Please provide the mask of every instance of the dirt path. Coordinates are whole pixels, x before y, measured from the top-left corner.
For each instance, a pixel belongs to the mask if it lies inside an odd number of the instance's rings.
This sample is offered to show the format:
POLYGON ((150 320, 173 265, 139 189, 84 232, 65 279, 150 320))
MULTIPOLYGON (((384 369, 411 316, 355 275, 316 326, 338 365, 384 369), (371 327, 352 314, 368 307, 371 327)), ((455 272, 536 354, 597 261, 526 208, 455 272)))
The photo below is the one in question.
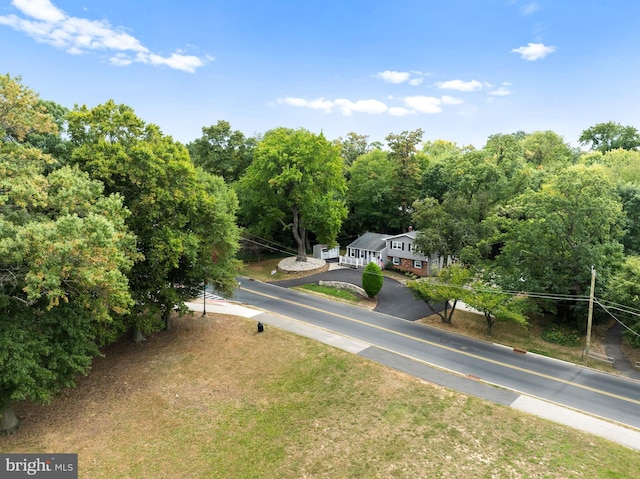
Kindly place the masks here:
POLYGON ((623 332, 623 327, 620 323, 616 322, 613 326, 607 330, 604 343, 606 355, 614 358, 614 368, 623 375, 636 379, 640 379, 640 371, 634 370, 630 362, 621 350, 621 344, 623 332))

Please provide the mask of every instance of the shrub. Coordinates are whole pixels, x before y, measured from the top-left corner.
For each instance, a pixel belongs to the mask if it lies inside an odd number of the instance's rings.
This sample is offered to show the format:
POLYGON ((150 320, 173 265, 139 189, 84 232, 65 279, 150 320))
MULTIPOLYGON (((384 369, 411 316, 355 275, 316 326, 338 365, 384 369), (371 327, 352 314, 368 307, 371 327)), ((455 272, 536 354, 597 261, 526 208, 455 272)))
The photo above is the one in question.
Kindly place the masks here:
POLYGON ((564 346, 575 347, 581 344, 580 334, 576 330, 564 325, 553 324, 542 332, 541 337, 546 341, 564 346))
POLYGON ((362 278, 362 286, 366 293, 368 297, 373 298, 378 294, 382 287, 384 279, 381 268, 375 263, 371 262, 365 267, 362 278))

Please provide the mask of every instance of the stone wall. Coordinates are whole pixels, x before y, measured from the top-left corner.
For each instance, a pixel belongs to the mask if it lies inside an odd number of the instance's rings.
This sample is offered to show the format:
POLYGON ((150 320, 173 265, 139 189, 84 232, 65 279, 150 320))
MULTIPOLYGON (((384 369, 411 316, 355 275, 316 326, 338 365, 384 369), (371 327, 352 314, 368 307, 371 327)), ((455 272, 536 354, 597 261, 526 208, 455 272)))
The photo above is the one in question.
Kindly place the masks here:
POLYGON ((322 286, 328 286, 340 289, 345 289, 349 290, 366 298, 367 297, 366 293, 363 288, 360 287, 351 283, 347 283, 338 281, 318 281, 318 284, 322 286))

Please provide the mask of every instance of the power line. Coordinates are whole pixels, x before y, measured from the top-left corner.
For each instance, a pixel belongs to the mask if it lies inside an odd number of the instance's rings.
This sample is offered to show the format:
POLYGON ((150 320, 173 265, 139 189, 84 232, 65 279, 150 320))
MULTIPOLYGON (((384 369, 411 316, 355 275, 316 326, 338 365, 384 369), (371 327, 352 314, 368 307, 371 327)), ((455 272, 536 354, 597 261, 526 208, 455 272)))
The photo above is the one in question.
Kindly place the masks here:
POLYGON ((268 249, 282 253, 286 254, 287 255, 295 254, 297 253, 292 253, 293 249, 288 251, 278 248, 262 243, 252 240, 248 238, 241 237, 242 240, 250 242, 268 249))
POLYGON ((596 299, 596 303, 600 305, 604 310, 607 313, 616 321, 620 324, 630 332, 636 336, 640 337, 640 334, 627 326, 624 322, 620 320, 612 313, 601 303, 596 299))
POLYGON ((444 282, 429 280, 428 283, 437 286, 444 286, 452 288, 474 292, 482 292, 506 294, 515 296, 522 295, 532 298, 556 300, 587 301, 589 301, 589 296, 585 296, 561 294, 547 293, 523 291, 503 290, 498 290, 487 288, 477 287, 473 287, 466 285, 452 285, 444 282))
MULTIPOLYGON (((265 238, 260 237, 257 235, 250 233, 248 233, 249 235, 262 241, 266 243, 269 243, 276 246, 277 247, 283 249, 275 249, 278 251, 285 252, 293 254, 298 254, 296 253, 298 252, 293 249, 265 238)), ((250 240, 246 238, 241 238, 247 241, 252 241, 250 240)), ((260 244, 254 241, 251 242, 253 242, 257 244, 260 244)), ((264 245, 261 244, 263 246, 266 246, 264 245)))

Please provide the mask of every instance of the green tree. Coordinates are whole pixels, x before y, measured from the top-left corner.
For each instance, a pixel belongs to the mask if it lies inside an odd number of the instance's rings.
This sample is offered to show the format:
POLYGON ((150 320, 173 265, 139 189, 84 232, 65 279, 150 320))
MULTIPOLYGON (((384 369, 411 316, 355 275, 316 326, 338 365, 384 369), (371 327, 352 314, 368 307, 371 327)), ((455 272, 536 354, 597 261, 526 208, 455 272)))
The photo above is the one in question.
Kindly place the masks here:
POLYGON ((397 206, 394 200, 394 191, 390 180, 394 171, 394 167, 388 157, 387 153, 380 150, 374 150, 359 157, 349 169, 348 191, 346 195, 349 212, 343 229, 350 234, 358 235, 368 231, 390 233, 394 232, 389 229, 389 220, 397 215, 397 206))
POLYGON ((484 220, 490 216, 496 208, 534 183, 534 177, 521 156, 518 144, 512 136, 492 137, 491 149, 479 151, 472 150, 460 155, 450 156, 444 161, 441 176, 446 178, 448 189, 440 200, 429 196, 413 203, 413 223, 420 232, 415 242, 419 250, 426 254, 450 255, 460 257, 464 254, 464 260, 470 263, 474 262, 477 255, 476 245, 490 233, 486 228, 484 220), (509 146, 516 146, 515 151, 510 151, 501 143, 505 142, 509 146))
POLYGON ((630 150, 637 149, 640 145, 640 134, 634 126, 625 126, 611 121, 604 123, 599 123, 583 131, 579 139, 580 145, 589 145, 591 150, 603 152, 615 149, 621 149, 630 150))
POLYGON ((68 109, 52 101, 48 101, 40 100, 39 105, 45 109, 52 119, 57 127, 57 131, 53 132, 31 132, 25 137, 24 142, 29 144, 52 157, 55 161, 50 164, 46 170, 48 172, 60 167, 68 163, 71 152, 71 143, 66 137, 66 127, 67 123, 66 118, 69 111, 68 109))
POLYGON ((556 312, 561 320, 570 319, 575 308, 582 306, 570 297, 584 295, 589 289, 591 265, 596 268, 600 276, 606 280, 618 267, 622 258, 623 213, 622 205, 602 167, 587 168, 576 164, 548 178, 539 191, 530 190, 502 207, 492 218, 495 235, 487 239, 488 243, 498 246, 495 260, 487 265, 495 274, 494 280, 507 290, 542 292, 565 296, 566 300, 540 301, 547 310, 556 312))
POLYGON ((0 93, 2 100, 0 104, 0 139, 4 141, 23 141, 30 134, 35 133, 40 134, 57 133, 57 127, 45 105, 34 91, 23 86, 20 77, 12 77, 7 73, 6 75, 0 75, 0 93))
POLYGON ((607 299, 617 304, 619 306, 608 305, 604 306, 612 309, 608 310, 617 317, 621 317, 626 327, 625 336, 628 341, 636 348, 640 347, 640 315, 632 312, 636 310, 640 300, 640 256, 627 256, 621 267, 613 276, 610 282, 610 286, 607 290, 605 295, 607 299), (622 304, 623 308, 618 307, 622 304))
POLYGON ((243 222, 249 230, 257 234, 270 235, 278 225, 292 231, 298 250, 297 261, 305 261, 309 232, 314 233, 319 241, 331 245, 335 244, 337 234, 347 213, 344 197, 346 184, 343 174, 343 161, 339 154, 339 148, 327 141, 323 134, 317 135, 303 129, 294 130, 283 128, 277 128, 266 133, 256 147, 254 159, 238 186, 243 222))
POLYGON ((441 140, 429 141, 423 144, 422 152, 426 160, 422 173, 420 191, 420 198, 431 197, 441 202, 446 192, 449 191, 451 185, 447 169, 447 165, 452 162, 463 154, 473 150, 473 147, 460 148, 452 142, 441 140))
POLYGON ((209 173, 223 177, 228 182, 238 181, 252 160, 256 142, 255 138, 246 138, 242 132, 232 130, 229 122, 220 119, 215 125, 202 128, 202 137, 195 140, 187 145, 191 158, 196 166, 200 166, 209 173))
POLYGON ((84 107, 77 108, 69 114, 69 130, 74 147, 71 160, 96 179, 103 181, 109 193, 122 193, 125 204, 133 212, 126 223, 137 236, 137 249, 145 258, 135 264, 129 276, 132 293, 136 303, 129 318, 136 331, 136 338, 141 341, 142 333, 169 327, 170 315, 175 308, 183 312, 186 308, 183 302, 199 293, 201 281, 207 280, 214 283, 221 292, 230 293, 236 285, 233 276, 236 266, 234 257, 237 250, 238 232, 234 221, 236 206, 235 194, 224 183, 195 168, 185 147, 162 134, 157 126, 146 123, 137 117, 131 108, 110 101, 91 109, 84 107))
POLYGON ((56 123, 40 109, 42 104, 37 95, 14 79, 3 78, 0 88, 2 134, 0 138, 0 416, 0 429, 13 428, 17 422, 11 403, 26 398, 37 401, 48 401, 60 388, 72 385, 77 373, 86 373, 100 345, 113 340, 122 329, 118 320, 132 304, 126 275, 137 256, 134 237, 124 224, 128 213, 118 195, 104 196, 102 184, 76 168, 64 167, 48 173, 52 158, 30 144, 19 142, 29 135, 53 134, 56 123))
POLYGON ((573 163, 574 157, 571 147, 565 143, 563 138, 555 132, 549 130, 545 131, 537 131, 527 135, 521 142, 524 158, 530 163, 536 166, 548 168, 553 167, 565 167, 573 163))
POLYGON ((625 215, 625 233, 621 240, 626 255, 640 255, 640 183, 618 183, 616 186, 616 192, 620 197, 625 215))
POLYGON ((362 277, 362 285, 368 297, 371 298, 375 297, 380 291, 383 285, 384 279, 381 268, 375 262, 370 262, 364 269, 362 277))
POLYGON ((341 151, 341 155, 344 160, 345 166, 347 169, 361 156, 373 150, 369 144, 367 135, 360 135, 354 132, 349 132, 345 138, 340 137, 336 142, 340 147, 341 151))
POLYGON ((479 281, 475 281, 466 293, 464 297, 465 303, 484 314, 487 326, 487 335, 492 335, 494 325, 496 321, 507 321, 514 322, 523 326, 527 326, 528 322, 525 313, 528 308, 527 298, 523 295, 516 295, 504 293, 498 288, 488 285, 484 282, 479 281))
POLYGON ((389 157, 394 167, 394 173, 391 180, 395 198, 394 204, 398 209, 398 213, 388 220, 401 231, 406 231, 411 222, 411 209, 413 202, 418 199, 422 174, 420 162, 417 157, 417 147, 422 140, 423 130, 419 128, 412 132, 404 131, 400 134, 389 134, 386 138, 387 143, 390 150, 389 157))
POLYGON ((434 313, 438 315, 443 323, 450 324, 458 302, 466 297, 467 292, 465 287, 471 279, 472 275, 471 271, 462 265, 458 264, 453 264, 448 267, 440 271, 437 278, 423 278, 416 280, 409 281, 407 285, 412 291, 415 297, 425 302, 434 313), (444 306, 442 311, 435 308, 435 304, 441 304, 444 306))

